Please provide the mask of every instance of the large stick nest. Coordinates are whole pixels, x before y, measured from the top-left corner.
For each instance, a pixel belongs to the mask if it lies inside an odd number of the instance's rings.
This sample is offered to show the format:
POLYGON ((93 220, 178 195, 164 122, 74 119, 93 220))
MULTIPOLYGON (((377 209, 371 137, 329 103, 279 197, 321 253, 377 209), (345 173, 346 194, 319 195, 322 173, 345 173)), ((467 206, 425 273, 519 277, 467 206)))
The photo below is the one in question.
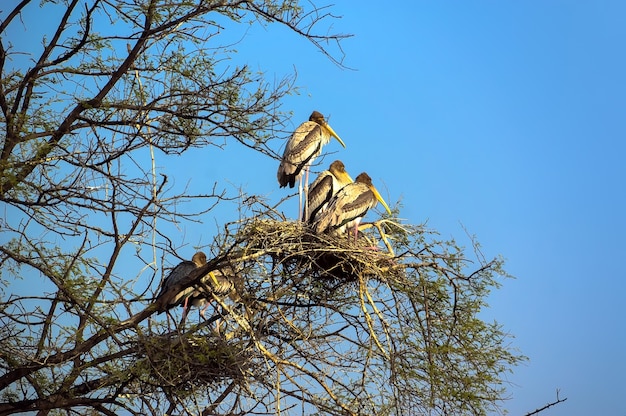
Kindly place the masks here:
POLYGON ((365 232, 359 232, 356 242, 351 231, 341 235, 331 234, 315 234, 307 225, 299 221, 289 222, 264 219, 258 219, 246 225, 238 236, 244 241, 246 254, 268 254, 274 263, 293 273, 301 273, 305 271, 315 278, 326 280, 331 284, 355 282, 366 277, 370 277, 384 281, 392 269, 394 256, 382 228, 378 224, 365 226, 371 228, 365 232), (378 229, 379 235, 375 234, 374 229, 378 229))
MULTIPOLYGON (((385 283, 403 273, 403 267, 396 267, 395 258, 381 226, 374 225, 359 233, 356 241, 352 232, 341 235, 316 234, 305 224, 298 222, 279 221, 271 219, 254 219, 240 227, 234 235, 236 243, 223 254, 223 261, 236 265, 235 269, 251 278, 257 271, 254 265, 259 263, 272 268, 263 280, 278 278, 277 284, 248 284, 248 289, 240 301, 254 312, 256 299, 285 300, 299 298, 303 294, 315 301, 339 295, 337 289, 346 288, 357 282, 357 286, 371 278, 385 283)), ((237 337, 228 339, 212 334, 199 335, 203 332, 181 333, 175 331, 164 335, 149 338, 140 343, 137 353, 138 358, 132 369, 133 373, 145 383, 178 391, 190 391, 195 387, 237 381, 242 383, 249 378, 253 368, 253 357, 259 355, 249 337, 237 337)), ((251 331, 254 326, 245 315, 231 311, 230 316, 244 332, 251 331)))
POLYGON ((161 336, 145 338, 139 346, 137 353, 138 359, 130 370, 146 384, 178 391, 191 391, 195 386, 217 385, 227 380, 243 382, 249 375, 251 364, 252 352, 242 341, 232 340, 227 340, 219 336, 182 334, 176 331, 161 336))

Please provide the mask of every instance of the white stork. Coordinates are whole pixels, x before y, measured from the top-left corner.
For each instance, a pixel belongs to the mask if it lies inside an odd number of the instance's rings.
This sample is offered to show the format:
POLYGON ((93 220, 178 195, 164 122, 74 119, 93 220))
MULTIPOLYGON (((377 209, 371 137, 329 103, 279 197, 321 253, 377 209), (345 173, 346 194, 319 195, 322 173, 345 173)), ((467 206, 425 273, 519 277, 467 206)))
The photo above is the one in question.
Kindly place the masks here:
POLYGON ((315 219, 313 224, 314 230, 317 234, 331 232, 340 233, 344 233, 346 229, 354 226, 354 237, 356 242, 360 222, 370 208, 375 207, 379 201, 383 205, 387 212, 391 215, 391 211, 388 206, 372 183, 371 178, 364 172, 357 176, 356 181, 345 186, 337 193, 329 203, 326 209, 318 214, 315 219))
POLYGON ((337 160, 330 164, 329 169, 320 173, 310 186, 307 196, 307 209, 303 213, 302 221, 312 223, 316 215, 327 207, 328 203, 337 192, 342 188, 353 181, 345 169, 345 166, 342 161, 337 160))
POLYGON ((308 190, 308 180, 309 168, 315 159, 321 152, 323 146, 329 143, 332 137, 336 138, 345 149, 345 144, 325 120, 323 115, 317 111, 313 111, 308 121, 301 124, 292 135, 288 141, 277 173, 277 177, 281 188, 288 185, 293 188, 297 179, 299 183, 299 213, 302 213, 303 174, 304 178, 305 195, 308 190))

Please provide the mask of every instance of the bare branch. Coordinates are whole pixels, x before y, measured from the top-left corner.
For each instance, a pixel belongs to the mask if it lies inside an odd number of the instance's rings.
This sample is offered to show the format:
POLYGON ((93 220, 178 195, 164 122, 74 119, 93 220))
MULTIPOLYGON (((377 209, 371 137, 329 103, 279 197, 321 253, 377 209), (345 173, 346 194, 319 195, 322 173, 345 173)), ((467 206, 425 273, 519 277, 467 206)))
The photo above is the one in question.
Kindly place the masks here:
POLYGON ((525 416, 531 416, 539 413, 551 407, 563 402, 567 400, 567 398, 560 399, 559 394, 559 389, 557 389, 556 392, 556 400, 547 404, 544 406, 526 414, 525 416))

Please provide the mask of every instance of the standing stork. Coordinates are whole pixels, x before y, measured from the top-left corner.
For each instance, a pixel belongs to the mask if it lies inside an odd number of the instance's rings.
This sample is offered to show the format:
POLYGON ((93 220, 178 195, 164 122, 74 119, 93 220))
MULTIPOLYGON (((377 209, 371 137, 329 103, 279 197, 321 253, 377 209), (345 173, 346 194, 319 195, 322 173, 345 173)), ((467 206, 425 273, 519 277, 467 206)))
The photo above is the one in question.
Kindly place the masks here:
POLYGON ((369 209, 375 207, 379 201, 385 208, 387 212, 391 215, 391 211, 388 206, 372 183, 371 179, 367 173, 363 172, 357 176, 356 181, 345 186, 337 193, 329 203, 327 208, 316 216, 313 224, 314 230, 318 234, 331 232, 342 233, 354 225, 354 237, 356 242, 358 232, 358 227, 362 219, 366 214, 369 209))
POLYGON ((292 135, 288 141, 277 173, 277 177, 281 188, 288 185, 293 188, 297 179, 299 183, 299 214, 302 210, 303 178, 305 188, 304 193, 306 194, 308 190, 308 183, 309 167, 320 153, 323 146, 329 143, 332 137, 336 138, 345 149, 345 144, 325 120, 323 115, 317 111, 313 111, 308 121, 301 124, 292 135))
POLYGON ((303 213, 302 221, 312 223, 316 215, 327 207, 328 203, 339 190, 353 181, 345 169, 345 165, 339 160, 335 160, 330 166, 328 170, 321 172, 311 185, 307 197, 307 207, 303 213))

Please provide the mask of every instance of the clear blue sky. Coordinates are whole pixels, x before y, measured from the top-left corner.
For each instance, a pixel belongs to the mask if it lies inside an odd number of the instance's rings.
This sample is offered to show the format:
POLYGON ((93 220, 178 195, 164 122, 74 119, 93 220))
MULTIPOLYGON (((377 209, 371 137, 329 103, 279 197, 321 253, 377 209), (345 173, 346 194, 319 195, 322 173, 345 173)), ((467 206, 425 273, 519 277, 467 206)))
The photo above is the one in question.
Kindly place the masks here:
MULTIPOLYGON (((290 99, 295 125, 306 119, 313 108, 322 111, 348 146, 344 151, 335 143, 330 145, 354 176, 366 169, 390 203, 402 198, 402 217, 411 223, 427 222, 445 236, 464 238, 463 226, 479 239, 487 256, 503 255, 507 260, 507 270, 515 276, 490 298, 491 309, 484 316, 498 320, 515 338, 512 344, 531 359, 511 376, 510 399, 505 405, 512 415, 521 415, 554 400, 557 387, 568 401, 542 413, 549 416, 626 415, 626 334, 625 313, 622 306, 626 283, 624 268, 626 219, 626 1, 496 1, 454 2, 408 1, 386 6, 379 2, 341 2, 331 10, 344 18, 334 23, 336 31, 356 35, 344 42, 345 64, 356 71, 338 69, 305 41, 288 36, 276 39, 277 30, 252 28, 246 41, 237 48, 244 59, 279 76, 295 66, 303 93, 290 99)), ((253 178, 241 179, 249 190, 280 197, 286 193, 275 188, 275 166, 269 161, 266 183, 253 178)))
MULTIPOLYGON (((283 108, 294 110, 294 128, 315 109, 323 112, 348 146, 344 151, 335 142, 327 148, 343 160, 353 177, 366 170, 390 204, 402 199, 402 216, 408 224, 425 222, 445 236, 464 240, 464 227, 477 237, 488 257, 501 255, 507 259, 507 271, 517 277, 491 296, 486 318, 498 320, 515 338, 512 344, 531 360, 510 375, 510 399, 504 406, 513 415, 522 415, 553 400, 557 387, 568 400, 542 414, 553 416, 626 416, 626 340, 623 304, 626 214, 626 2, 620 1, 406 1, 385 6, 380 2, 342 2, 330 10, 344 17, 333 24, 336 31, 356 35, 343 43, 348 70, 338 68, 306 41, 288 34, 283 28, 252 26, 238 48, 238 58, 278 79, 297 68, 301 94, 290 97, 283 108)), ((201 151, 184 156, 185 163, 196 163, 196 183, 228 180, 231 185, 278 200, 289 192, 279 189, 275 178, 277 162, 245 149, 243 158, 233 171, 233 159, 209 158, 201 151)), ((210 244, 210 236, 197 237, 198 230, 187 229, 184 236, 192 244, 210 244)), ((217 218, 208 226, 220 228, 223 218, 217 218)), ((176 174, 174 165, 167 165, 163 173, 176 174)))

